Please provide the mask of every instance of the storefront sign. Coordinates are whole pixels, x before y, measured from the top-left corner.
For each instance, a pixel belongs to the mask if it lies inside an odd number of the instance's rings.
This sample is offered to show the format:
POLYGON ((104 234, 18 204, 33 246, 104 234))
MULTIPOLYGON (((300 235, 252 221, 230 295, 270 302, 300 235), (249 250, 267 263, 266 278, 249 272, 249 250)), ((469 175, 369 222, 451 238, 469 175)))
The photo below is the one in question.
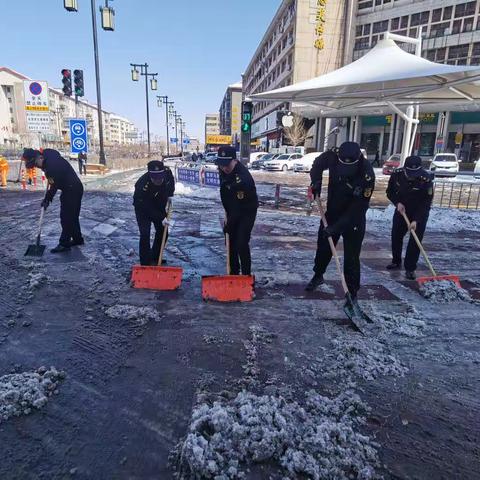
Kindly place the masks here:
POLYGON ((457 132, 455 136, 455 144, 457 145, 461 145, 462 143, 463 137, 463 133, 461 132, 457 132))
POLYGON ((326 16, 326 8, 327 0, 317 0, 315 20, 316 21, 315 26, 315 39, 314 46, 319 50, 323 50, 325 46, 324 39, 325 28, 326 16))
POLYGON ((212 145, 231 145, 232 143, 232 136, 230 135, 207 135, 206 138, 206 144, 212 145))

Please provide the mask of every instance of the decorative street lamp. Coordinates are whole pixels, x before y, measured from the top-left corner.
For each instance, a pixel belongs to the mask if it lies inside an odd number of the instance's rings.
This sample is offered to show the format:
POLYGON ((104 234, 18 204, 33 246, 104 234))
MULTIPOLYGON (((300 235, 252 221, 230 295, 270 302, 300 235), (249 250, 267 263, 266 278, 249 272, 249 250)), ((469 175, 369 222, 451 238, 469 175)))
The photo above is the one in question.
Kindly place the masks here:
POLYGON ((79 10, 78 9, 77 0, 64 0, 64 7, 66 10, 75 12, 79 10))
MULTIPOLYGON (((94 51, 95 71, 96 83, 97 105, 99 136, 99 145, 100 149, 99 156, 99 162, 105 166, 106 162, 104 147, 104 138, 102 112, 101 89, 99 59, 98 48, 97 31, 96 8, 96 0, 91 0, 91 8, 92 26, 94 51)), ((114 12, 113 8, 109 7, 108 2, 113 0, 105 0, 105 6, 100 8, 102 19, 102 29, 109 31, 114 31, 114 12)), ((64 8, 68 11, 78 12, 77 0, 64 0, 64 8)))
POLYGON ((167 154, 169 157, 170 153, 170 149, 169 126, 169 121, 171 113, 169 112, 173 111, 173 106, 174 102, 168 100, 169 96, 157 96, 158 101, 157 102, 158 105, 161 109, 165 103, 166 123, 166 129, 167 141, 166 139, 167 147, 167 154))
POLYGON ((148 80, 148 77, 152 77, 151 80, 151 90, 157 90, 157 81, 155 77, 159 74, 157 73, 148 73, 148 64, 137 64, 131 63, 130 65, 132 68, 132 81, 139 81, 139 75, 145 76, 146 107, 147 121, 147 129, 148 151, 149 157, 151 152, 150 131, 149 108, 148 80), (140 71, 136 70, 140 67, 140 71))
POLYGON ((105 6, 100 8, 101 15, 102 19, 102 28, 107 31, 114 31, 115 26, 114 25, 115 16, 115 12, 113 8, 108 5, 109 1, 110 0, 105 0, 105 6))

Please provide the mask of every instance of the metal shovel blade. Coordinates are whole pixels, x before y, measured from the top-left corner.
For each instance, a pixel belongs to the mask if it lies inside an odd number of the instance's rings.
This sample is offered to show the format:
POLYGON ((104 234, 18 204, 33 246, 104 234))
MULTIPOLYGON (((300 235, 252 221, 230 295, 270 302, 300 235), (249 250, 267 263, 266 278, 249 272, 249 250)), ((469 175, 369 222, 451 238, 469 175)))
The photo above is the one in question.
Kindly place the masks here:
POLYGON ((251 275, 224 275, 220 276, 206 276, 202 277, 202 299, 206 301, 229 302, 249 302, 253 300, 254 296, 254 285, 255 277, 251 275))
POLYGON ((180 286, 182 281, 183 269, 179 267, 142 266, 136 264, 132 269, 132 275, 131 280, 133 288, 166 291, 170 291, 178 289, 180 286))
POLYGON ((35 244, 31 244, 33 245, 29 245, 25 254, 25 256, 30 256, 39 257, 43 256, 43 254, 45 250, 45 245, 35 244))

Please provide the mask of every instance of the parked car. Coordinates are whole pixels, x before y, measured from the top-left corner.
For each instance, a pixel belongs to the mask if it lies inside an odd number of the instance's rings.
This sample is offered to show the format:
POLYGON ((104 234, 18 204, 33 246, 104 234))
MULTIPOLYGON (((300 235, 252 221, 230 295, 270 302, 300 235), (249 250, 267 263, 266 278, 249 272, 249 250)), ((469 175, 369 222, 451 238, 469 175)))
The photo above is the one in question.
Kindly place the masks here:
POLYGON ((259 159, 265 155, 266 155, 266 152, 252 152, 250 155, 249 165, 251 165, 252 162, 259 159))
POLYGON ((251 162, 250 167, 252 169, 263 169, 264 167, 265 162, 276 159, 279 155, 280 154, 275 154, 267 153, 262 156, 251 162))
POLYGON ((275 159, 265 162, 264 165, 265 170, 272 171, 281 171, 285 172, 289 170, 293 170, 293 165, 298 159, 302 158, 302 154, 281 154, 275 159))
POLYGON ((459 171, 459 161, 455 153, 440 153, 436 154, 431 163, 430 167, 430 171, 434 172, 435 176, 451 176, 455 177, 459 171))
POLYGON ((205 161, 209 163, 215 162, 215 161, 217 157, 217 153, 215 152, 207 152, 204 157, 205 161))
POLYGON ((474 174, 475 173, 474 177, 477 179, 480 179, 480 159, 475 162, 474 174))
POLYGON ((401 160, 401 156, 397 154, 393 154, 387 159, 383 165, 382 173, 385 175, 391 175, 395 169, 400 167, 401 160))
POLYGON ((312 152, 305 155, 300 159, 295 162, 293 168, 294 172, 302 172, 309 173, 312 167, 315 160, 322 152, 312 152))

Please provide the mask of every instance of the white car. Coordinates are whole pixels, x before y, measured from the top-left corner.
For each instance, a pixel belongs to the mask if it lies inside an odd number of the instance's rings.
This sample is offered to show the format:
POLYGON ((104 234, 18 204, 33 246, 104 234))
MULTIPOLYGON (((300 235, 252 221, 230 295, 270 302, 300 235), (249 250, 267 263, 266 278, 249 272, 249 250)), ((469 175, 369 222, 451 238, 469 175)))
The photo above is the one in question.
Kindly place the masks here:
POLYGON ((480 179, 480 159, 475 162, 474 175, 475 173, 474 177, 477 179, 480 179))
POLYGON ((293 170, 293 165, 303 156, 300 154, 282 154, 275 159, 268 161, 264 163, 264 169, 270 171, 281 171, 286 172, 289 170, 293 170))
POLYGON ((302 172, 309 173, 313 165, 313 163, 317 157, 321 155, 322 152, 312 152, 305 155, 300 159, 295 162, 293 168, 294 172, 302 172))
POLYGON ((250 164, 255 161, 259 159, 263 156, 266 155, 266 152, 253 152, 250 154, 250 158, 249 163, 250 164))
POLYGON ((437 176, 456 176, 459 171, 459 162, 456 155, 452 153, 437 153, 433 159, 430 166, 430 170, 437 176))

